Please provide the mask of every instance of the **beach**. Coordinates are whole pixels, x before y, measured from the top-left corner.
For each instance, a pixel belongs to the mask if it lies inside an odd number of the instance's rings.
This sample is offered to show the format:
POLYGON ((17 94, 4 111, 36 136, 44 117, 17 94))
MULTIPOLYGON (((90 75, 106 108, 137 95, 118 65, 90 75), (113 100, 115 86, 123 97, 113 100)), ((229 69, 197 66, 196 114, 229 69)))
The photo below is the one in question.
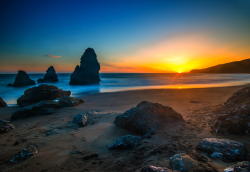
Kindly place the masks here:
MULTIPOLYGON (((211 127, 217 115, 217 109, 236 91, 246 86, 241 86, 202 88, 166 89, 153 89, 126 91, 102 93, 97 93, 79 96, 84 100, 84 103, 74 107, 63 108, 50 115, 33 117, 22 120, 17 120, 12 123, 16 126, 16 129, 1 136, 0 143, 1 156, 0 157, 0 171, 11 171, 30 172, 39 171, 43 172, 50 171, 88 171, 127 172, 138 171, 144 166, 148 165, 163 166, 167 166, 169 157, 177 153, 185 152, 193 155, 195 147, 200 140, 207 137, 229 138, 245 143, 248 149, 250 148, 250 138, 247 136, 222 136, 211 133, 211 127), (116 116, 137 105, 142 101, 147 101, 154 102, 169 106, 181 114, 185 121, 185 126, 172 126, 171 124, 155 134, 150 138, 144 139, 142 144, 134 149, 125 151, 109 151, 106 146, 113 142, 116 137, 129 133, 113 124, 116 116), (21 163, 15 164, 9 164, 5 161, 29 143, 38 145, 39 154, 21 163), (67 123, 71 121, 74 115, 83 112, 90 114, 90 123, 86 127, 75 129, 70 129, 66 127, 67 123)), ((1 109, 0 113, 1 119, 9 120, 12 113, 16 111, 20 107, 7 107, 1 109)), ((208 163, 213 165, 219 171, 221 171, 230 164, 219 161, 209 159, 208 163)))

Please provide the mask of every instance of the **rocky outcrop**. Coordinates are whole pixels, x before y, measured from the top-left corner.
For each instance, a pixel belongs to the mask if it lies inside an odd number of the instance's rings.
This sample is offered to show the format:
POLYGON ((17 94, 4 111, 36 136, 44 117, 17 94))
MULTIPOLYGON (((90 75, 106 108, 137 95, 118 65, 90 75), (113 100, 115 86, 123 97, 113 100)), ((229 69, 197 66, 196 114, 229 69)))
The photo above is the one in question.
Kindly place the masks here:
POLYGON ((0 121, 0 134, 3 134, 8 132, 16 128, 15 127, 14 125, 9 122, 11 121, 1 120, 0 121))
POLYGON ((162 167, 157 167, 152 165, 148 165, 150 166, 143 167, 140 172, 170 172, 173 171, 166 168, 162 167))
POLYGON ((196 148, 201 151, 207 154, 209 157, 222 160, 227 162, 232 162, 245 160, 247 155, 247 150, 244 144, 241 143, 236 141, 227 139, 210 138, 206 138, 199 142, 199 143, 196 148))
POLYGON ((19 98, 17 100, 17 104, 20 106, 24 106, 33 104, 43 100, 51 100, 62 97, 69 96, 70 96, 71 92, 69 91, 65 91, 60 89, 55 86, 49 85, 38 85, 40 86, 30 88, 25 91, 23 95, 19 98))
POLYGON ((0 97, 0 108, 3 107, 7 107, 7 105, 5 101, 0 97))
POLYGON ((147 102, 148 101, 144 101, 140 103, 135 107, 116 117, 115 122, 116 126, 123 128, 134 133, 142 135, 150 133, 152 133, 156 130, 160 128, 174 123, 175 124, 184 122, 182 116, 173 109, 171 107, 160 105, 162 104, 147 102))
POLYGON ((75 115, 72 122, 80 127, 82 127, 86 126, 88 121, 88 117, 86 113, 81 113, 83 114, 79 114, 75 115))
POLYGON ((97 59, 97 56, 93 48, 87 48, 81 58, 81 61, 80 66, 77 65, 74 71, 71 75, 70 81, 70 85, 81 85, 96 84, 100 82, 99 72, 100 68, 100 65, 97 59))
POLYGON ((207 164, 206 163, 202 163, 198 161, 193 159, 193 158, 186 154, 182 153, 180 154, 175 154, 174 156, 170 157, 170 159, 169 163, 172 170, 175 170, 179 172, 216 172, 216 170, 207 164))
POLYGON ((129 135, 124 135, 126 136, 121 136, 116 139, 112 144, 108 146, 108 149, 112 150, 115 149, 130 149, 135 147, 139 145, 142 139, 143 138, 139 136, 129 135))
POLYGON ((19 87, 27 86, 31 85, 35 85, 36 84, 35 81, 31 80, 27 73, 25 71, 20 70, 17 74, 15 80, 13 84, 8 84, 8 86, 19 87))
POLYGON ((225 170, 224 168, 224 172, 250 172, 250 162, 248 161, 242 161, 244 162, 239 162, 231 166, 226 168, 225 170))
POLYGON ((33 157, 38 154, 38 150, 36 145, 28 145, 27 147, 23 149, 12 157, 10 160, 10 163, 15 163, 13 164, 19 163, 23 161, 33 157))
POLYGON ((38 83, 41 83, 48 82, 46 83, 51 82, 57 82, 58 80, 58 78, 55 70, 53 66, 51 66, 47 69, 46 73, 43 78, 39 79, 38 78, 38 83))

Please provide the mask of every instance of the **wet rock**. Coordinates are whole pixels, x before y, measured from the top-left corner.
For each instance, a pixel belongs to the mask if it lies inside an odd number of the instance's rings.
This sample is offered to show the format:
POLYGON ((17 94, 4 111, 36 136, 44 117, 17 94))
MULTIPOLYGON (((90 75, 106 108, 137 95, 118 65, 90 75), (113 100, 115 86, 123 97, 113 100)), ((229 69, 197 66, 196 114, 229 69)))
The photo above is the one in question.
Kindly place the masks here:
POLYGON ((169 172, 172 171, 166 168, 153 166, 151 165, 149 166, 143 167, 140 172, 169 172))
POLYGON ((57 103, 59 103, 61 107, 71 107, 76 106, 82 103, 84 103, 84 101, 82 99, 68 96, 63 96, 65 97, 61 97, 54 100, 59 102, 57 103))
POLYGON ((224 161, 228 161, 231 162, 245 160, 245 159, 247 155, 247 150, 244 144, 241 143, 236 141, 227 139, 210 138, 206 138, 199 142, 199 143, 196 148, 201 151, 206 153, 212 158, 216 155, 220 155, 215 157, 218 159, 218 158, 224 161))
POLYGON ((7 105, 5 101, 0 97, 0 108, 3 107, 7 107, 7 105))
POLYGON ((20 70, 17 74, 15 80, 13 84, 8 84, 8 86, 19 87, 33 85, 35 85, 35 81, 31 80, 27 73, 25 71, 20 70))
POLYGON ((2 120, 0 120, 0 134, 6 133, 16 128, 15 127, 13 124, 12 125, 10 121, 2 120))
POLYGON ((242 161, 244 162, 239 162, 225 169, 224 168, 224 172, 250 172, 250 162, 248 161, 242 161))
POLYGON ((173 155, 175 156, 170 157, 170 161, 169 161, 171 169, 174 170, 181 172, 216 172, 216 170, 212 167, 205 163, 202 163, 198 161, 193 159, 193 158, 186 154, 182 153, 178 154, 173 155))
POLYGON ((58 78, 55 70, 53 66, 51 66, 47 69, 46 73, 43 78, 39 79, 38 78, 38 83, 49 82, 57 82, 58 80, 58 78))
POLYGON ((94 84, 98 84, 100 81, 99 73, 100 67, 100 65, 98 61, 97 60, 97 56, 93 48, 87 48, 81 58, 81 61, 80 66, 77 65, 73 73, 71 74, 70 85, 81 85, 94 84))
POLYGON ((171 107, 160 105, 162 104, 147 102, 148 101, 144 101, 140 103, 135 107, 116 117, 115 122, 116 126, 120 127, 137 134, 144 135, 150 133, 151 133, 160 128, 171 124, 175 124, 184 122, 182 116, 173 109, 171 107))
POLYGON ((33 104, 43 100, 51 100, 62 97, 69 96, 70 96, 71 92, 69 91, 65 91, 56 87, 56 86, 41 84, 43 85, 36 86, 38 87, 33 87, 26 90, 22 96, 17 100, 17 104, 21 106, 25 106, 33 104))
POLYGON ((83 114, 78 114, 74 116, 73 121, 73 123, 78 125, 79 127, 83 127, 87 125, 88 121, 88 115, 85 113, 81 113, 83 114))
POLYGON ((35 156, 37 153, 38 155, 38 150, 36 145, 31 145, 27 146, 27 147, 23 149, 12 157, 10 160, 10 162, 16 164, 35 156))
POLYGON ((121 136, 116 139, 112 144, 108 146, 108 149, 112 150, 115 149, 129 149, 133 148, 137 146, 141 143, 142 137, 138 136, 130 135, 124 135, 126 136, 121 136))

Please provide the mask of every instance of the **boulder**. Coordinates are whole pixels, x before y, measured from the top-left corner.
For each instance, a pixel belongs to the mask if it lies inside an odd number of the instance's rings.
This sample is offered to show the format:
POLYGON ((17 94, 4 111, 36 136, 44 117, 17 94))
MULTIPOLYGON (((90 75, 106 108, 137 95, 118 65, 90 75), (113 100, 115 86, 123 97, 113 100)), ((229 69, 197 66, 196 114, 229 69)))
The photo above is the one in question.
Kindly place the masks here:
POLYGON ((205 163, 202 163, 198 161, 193 159, 193 158, 186 154, 182 153, 178 154, 173 155, 175 156, 170 157, 170 159, 169 163, 172 170, 175 170, 179 172, 216 172, 216 170, 212 167, 209 165, 205 163))
POLYGON ((80 67, 78 64, 76 67, 74 71, 71 75, 70 81, 70 85, 83 85, 94 84, 98 84, 100 81, 99 73, 100 67, 100 65, 97 59, 97 56, 93 48, 87 48, 83 54, 81 58, 80 67))
POLYGON ((201 141, 200 141, 196 147, 197 149, 205 153, 212 158, 220 159, 227 162, 232 162, 245 160, 247 155, 247 150, 244 144, 241 143, 237 141, 226 139, 210 138, 206 138, 201 141))
POLYGON ((69 91, 65 91, 60 89, 55 86, 42 84, 43 85, 41 85, 27 89, 21 97, 17 99, 17 104, 20 106, 25 106, 33 104, 43 100, 51 100, 62 97, 69 96, 70 96, 71 92, 69 91))
POLYGON ((250 172, 250 162, 248 161, 242 161, 244 162, 239 162, 231 166, 226 168, 225 170, 224 168, 224 172, 250 172))
POLYGON ((3 134, 8 132, 16 128, 15 127, 14 125, 9 122, 11 121, 1 120, 0 121, 0 134, 3 134))
POLYGON ((72 122, 75 124, 76 124, 80 127, 82 127, 86 126, 88 121, 88 117, 86 113, 81 113, 83 114, 79 114, 75 115, 72 122))
POLYGON ((82 103, 84 103, 84 99, 83 101, 82 99, 68 96, 63 96, 65 97, 61 97, 54 100, 59 102, 57 103, 59 103, 61 107, 71 107, 76 106, 82 103))
POLYGON ((38 154, 38 151, 37 146, 33 145, 31 145, 27 146, 27 147, 23 149, 12 157, 10 160, 10 163, 15 163, 13 164, 19 163, 32 157, 33 157, 38 154))
POLYGON ((140 172, 170 172, 173 171, 166 168, 162 167, 158 167, 150 165, 149 166, 143 167, 140 172))
POLYGON ((53 66, 51 66, 47 69, 46 73, 43 78, 38 79, 38 83, 49 82, 57 82, 58 80, 58 78, 55 70, 53 66))
POLYGON ((135 147, 139 145, 142 139, 143 138, 139 136, 129 135, 124 135, 126 136, 121 136, 116 139, 113 143, 108 146, 108 149, 112 150, 115 149, 120 149, 118 150, 126 149, 130 149, 135 147))
POLYGON ((8 84, 8 86, 19 87, 27 86, 31 85, 35 85, 36 84, 35 81, 31 80, 27 73, 25 71, 19 70, 15 78, 15 80, 13 84, 8 84))
POLYGON ((5 101, 0 97, 0 108, 3 107, 7 107, 7 105, 5 101))
POLYGON ((143 135, 154 132, 156 130, 167 125, 180 123, 184 122, 182 116, 173 109, 171 107, 160 105, 162 104, 147 102, 148 101, 143 101, 133 108, 120 115, 119 115, 115 118, 115 122, 116 126, 120 127, 137 134, 142 135, 143 135))

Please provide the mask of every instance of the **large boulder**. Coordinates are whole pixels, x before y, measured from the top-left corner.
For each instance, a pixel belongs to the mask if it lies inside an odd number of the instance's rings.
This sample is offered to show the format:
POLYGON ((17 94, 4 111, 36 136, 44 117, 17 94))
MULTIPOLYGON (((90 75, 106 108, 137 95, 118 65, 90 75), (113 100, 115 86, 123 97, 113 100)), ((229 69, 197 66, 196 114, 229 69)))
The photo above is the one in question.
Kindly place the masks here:
POLYGON ((7 107, 7 105, 5 101, 0 97, 0 108, 3 107, 7 107))
POLYGON ((57 82, 58 80, 58 78, 55 70, 53 66, 51 66, 47 69, 46 73, 43 78, 38 79, 38 83, 49 82, 57 82))
POLYGON ((135 147, 139 145, 142 139, 143 138, 139 136, 129 135, 124 135, 126 136, 121 136, 116 139, 113 143, 108 146, 108 149, 112 150, 115 149, 130 149, 135 147))
POLYGON ((100 67, 100 65, 97 59, 97 56, 93 48, 87 48, 81 58, 80 66, 77 65, 74 71, 71 75, 70 82, 71 85, 83 85, 94 84, 98 84, 100 81, 99 73, 100 67))
POLYGON ((244 162, 239 162, 231 166, 226 168, 225 170, 224 168, 224 172, 250 172, 250 162, 248 161, 242 161, 244 162))
POLYGON ((237 141, 226 139, 210 138, 206 138, 202 140, 201 140, 196 147, 197 149, 198 150, 205 153, 212 158, 220 159, 227 162, 232 162, 245 160, 247 155, 247 150, 244 144, 241 143, 237 141))
POLYGON ((212 167, 209 165, 205 163, 202 163, 194 159, 188 155, 183 153, 179 153, 181 154, 175 154, 174 156, 170 157, 170 161, 169 161, 171 169, 180 172, 216 172, 216 170, 212 167))
POLYGON ((154 132, 156 130, 169 124, 176 124, 180 122, 184 122, 182 116, 173 109, 171 107, 160 105, 162 104, 147 102, 148 101, 144 101, 140 103, 139 103, 136 107, 132 108, 124 113, 116 117, 115 122, 116 126, 123 128, 134 133, 142 135, 154 132))
POLYGON ((35 85, 36 84, 35 81, 31 80, 27 73, 25 71, 20 70, 17 74, 15 80, 13 84, 8 84, 8 86, 19 87, 27 86, 31 85, 35 85))
POLYGON ((140 172, 170 172, 173 170, 166 169, 168 168, 154 166, 152 165, 148 165, 150 166, 146 166, 142 168, 140 172))
POLYGON ((55 86, 49 85, 38 85, 40 86, 30 88, 25 91, 23 95, 19 98, 17 100, 17 104, 20 106, 24 106, 36 103, 43 100, 51 100, 62 97, 69 96, 70 96, 71 92, 69 91, 65 91, 60 89, 55 86))
POLYGON ((9 122, 11 121, 1 120, 0 121, 0 134, 3 134, 8 132, 16 128, 15 127, 14 125, 9 122))

